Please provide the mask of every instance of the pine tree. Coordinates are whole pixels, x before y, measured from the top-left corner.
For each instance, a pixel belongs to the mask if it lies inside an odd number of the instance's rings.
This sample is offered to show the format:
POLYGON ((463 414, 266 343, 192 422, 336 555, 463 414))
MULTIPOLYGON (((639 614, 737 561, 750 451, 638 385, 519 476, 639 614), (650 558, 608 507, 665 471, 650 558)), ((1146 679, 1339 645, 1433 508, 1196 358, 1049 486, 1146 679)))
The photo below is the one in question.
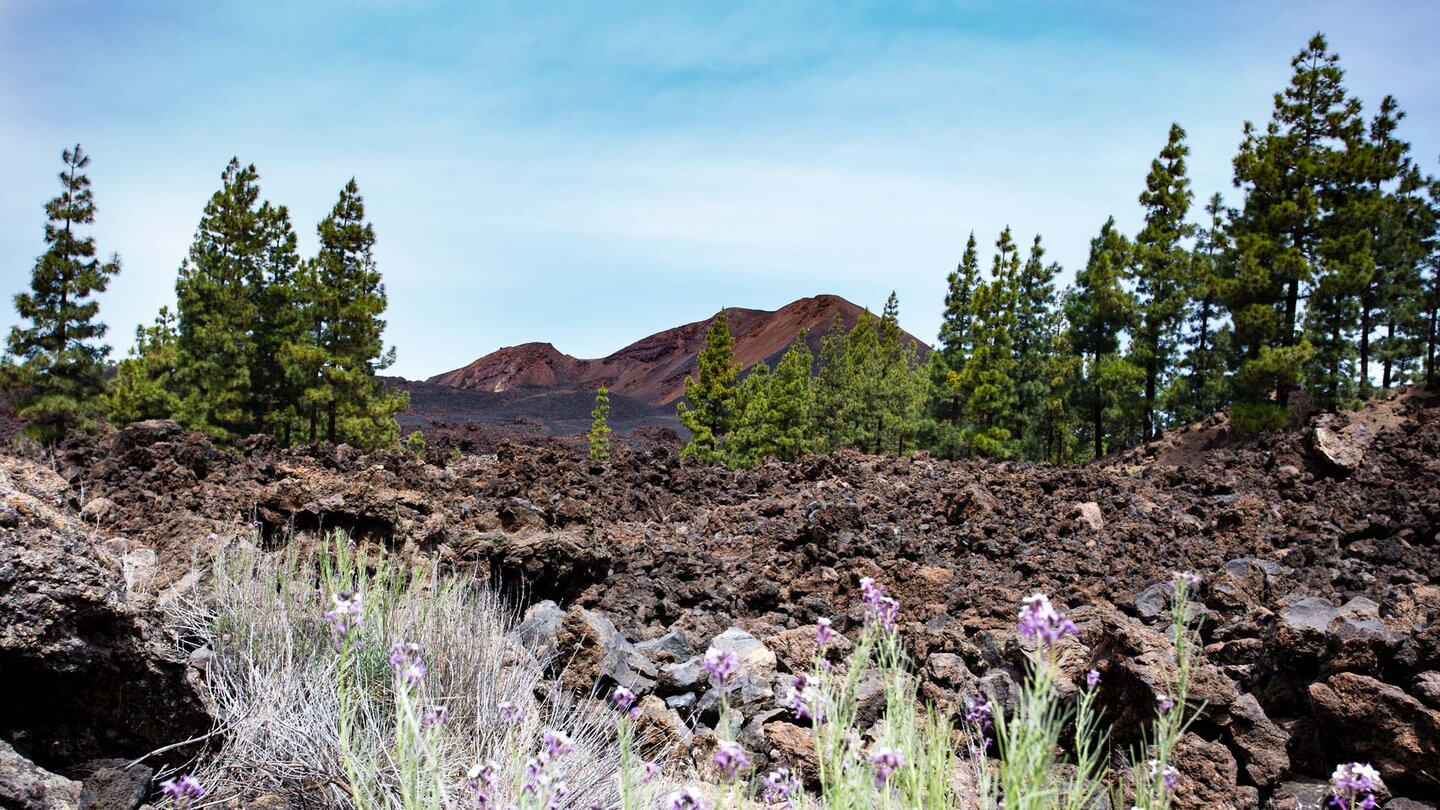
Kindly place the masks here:
POLYGON ((128 357, 118 364, 115 378, 107 396, 109 418, 113 423, 121 425, 147 419, 170 418, 179 408, 180 399, 176 392, 175 374, 180 363, 176 319, 168 307, 163 307, 150 327, 137 327, 135 343, 128 357))
POLYGON ((251 434, 258 426, 254 417, 251 369, 255 357, 254 326, 259 314, 246 283, 261 276, 266 231, 260 217, 258 175, 253 166, 241 167, 237 159, 231 159, 222 176, 222 188, 208 201, 188 256, 181 267, 177 281, 179 365, 176 388, 181 394, 176 418, 187 426, 226 441, 251 434))
POLYGON ((1066 297, 1065 306, 1071 350, 1083 360, 1083 370, 1073 392, 1080 411, 1088 415, 1087 424, 1094 459, 1102 457, 1111 443, 1106 417, 1119 400, 1129 398, 1126 382, 1136 376, 1130 372, 1131 365, 1121 356, 1122 333, 1134 323, 1136 304, 1125 284, 1131 264, 1131 244, 1116 227, 1112 216, 1091 243, 1087 266, 1076 273, 1076 288, 1066 297))
MULTIPOLYGON (((1322 35, 1317 34, 1292 62, 1294 72, 1289 87, 1275 97, 1272 119, 1263 132, 1247 121, 1241 150, 1234 162, 1234 183, 1245 192, 1245 203, 1233 221, 1238 259, 1223 291, 1234 324, 1237 404, 1231 414, 1247 427, 1262 428, 1283 425, 1289 390, 1314 352, 1298 331, 1301 296, 1336 262, 1347 263, 1328 243, 1336 227, 1337 187, 1349 186, 1351 169, 1345 153, 1359 126, 1359 103, 1345 94, 1342 70, 1322 35)), ((1342 293, 1346 284, 1330 284, 1321 292, 1330 299, 1342 293)), ((1334 358, 1321 357, 1322 366, 1332 366, 1334 358)), ((1318 322, 1316 331, 1327 331, 1327 324, 1318 322)))
POLYGON ((296 274, 298 265, 297 239, 285 206, 273 206, 267 202, 262 204, 257 214, 260 230, 260 258, 250 268, 255 275, 245 281, 254 316, 251 328, 254 350, 250 371, 251 402, 249 409, 255 416, 257 429, 273 435, 282 446, 290 445, 295 421, 295 403, 300 395, 298 381, 290 377, 284 354, 285 347, 301 339, 304 327, 304 312, 299 304, 296 274))
POLYGON ((400 432, 394 416, 409 405, 406 394, 389 392, 377 374, 394 363, 394 349, 383 346, 387 295, 373 256, 374 229, 365 219, 364 201, 353 178, 344 186, 330 215, 318 225, 319 251, 297 283, 298 293, 312 310, 310 321, 301 325, 313 351, 293 347, 285 353, 300 375, 319 365, 318 370, 306 379, 300 399, 307 413, 308 431, 313 442, 322 424, 326 441, 348 443, 365 449, 393 445, 400 432))
POLYGON ((877 330, 878 365, 877 396, 880 402, 880 420, 877 430, 875 453, 892 450, 898 454, 903 454, 917 447, 921 421, 926 403, 927 385, 926 371, 918 361, 918 347, 908 339, 899 324, 898 298, 893 290, 888 299, 877 330))
MULTIPOLYGON (((1428 279, 1424 287, 1419 323, 1423 326, 1424 357, 1423 366, 1423 375, 1426 382, 1432 385, 1440 378, 1440 240, 1432 240, 1423 265, 1428 271, 1428 279)), ((1430 209, 1440 214, 1440 184, 1432 184, 1430 209)), ((1440 215, 1431 215, 1433 221, 1440 220, 1440 215)))
POLYGON ((813 382, 813 423, 815 427, 814 448, 826 452, 845 446, 848 434, 847 417, 848 400, 852 387, 850 380, 853 375, 849 366, 846 349, 848 334, 844 327, 841 316, 837 311, 822 339, 815 378, 813 382))
POLYGON ((677 407, 678 418, 691 435, 682 448, 681 458, 693 457, 703 462, 717 462, 723 459, 726 438, 734 426, 739 366, 733 360, 733 342, 729 331, 726 311, 722 309, 715 317, 707 331, 705 344, 698 357, 696 376, 686 378, 684 400, 677 407))
POLYGON ((867 309, 846 337, 845 348, 846 388, 843 393, 842 423, 844 427, 842 446, 853 447, 869 453, 878 453, 887 409, 881 390, 884 369, 881 351, 878 320, 867 309))
POLYGON ((111 278, 121 270, 118 256, 106 262, 98 261, 93 237, 79 233, 81 228, 94 223, 96 209, 88 177, 83 173, 91 161, 79 145, 63 151, 64 170, 58 175, 64 190, 46 205, 45 251, 35 262, 29 291, 14 298, 17 315, 29 324, 12 327, 7 343, 8 353, 18 360, 18 364, 7 363, 3 374, 6 388, 15 393, 16 415, 31 422, 26 432, 43 443, 57 441, 73 428, 90 429, 101 407, 102 377, 110 347, 93 342, 105 335, 106 326, 96 320, 99 305, 91 296, 106 289, 111 278))
POLYGON ((813 391, 811 374, 814 358, 807 341, 807 335, 803 330, 781 358, 769 383, 768 397, 773 414, 774 454, 784 461, 794 461, 809 452, 813 444, 812 429, 813 391))
POLYGON ((770 367, 764 361, 754 364, 739 384, 736 393, 733 427, 724 446, 724 455, 728 466, 743 468, 753 467, 767 456, 776 454, 777 448, 775 439, 778 432, 778 414, 773 410, 771 396, 772 375, 770 367))
POLYGON ((939 333, 937 350, 931 353, 926 364, 927 412, 924 441, 931 451, 942 457, 952 458, 959 454, 959 424, 964 413, 965 403, 958 387, 959 372, 972 351, 971 334, 974 319, 973 302, 976 289, 982 283, 975 236, 970 232, 962 259, 956 270, 948 274, 944 316, 939 333))
POLYGON ((976 288, 981 282, 976 240, 973 231, 969 235, 962 259, 955 272, 949 273, 944 315, 939 335, 940 353, 949 369, 958 372, 971 351, 971 328, 974 318, 972 301, 976 288))
POLYGON ((1204 208, 1208 220, 1198 230, 1197 243, 1189 258, 1187 323, 1182 340, 1187 347, 1182 363, 1183 372, 1169 389, 1165 407, 1180 424, 1194 422, 1224 408, 1228 401, 1223 359, 1222 344, 1228 344, 1228 333, 1222 328, 1217 331, 1215 321, 1218 313, 1220 280, 1225 274, 1221 264, 1228 261, 1229 242, 1222 197, 1216 192, 1204 208))
POLYGON ((1373 234, 1374 268, 1369 282, 1360 296, 1359 357, 1359 394, 1368 397, 1372 386, 1371 361, 1377 358, 1381 364, 1381 388, 1388 389, 1414 372, 1424 350, 1423 285, 1423 263, 1435 236, 1436 220, 1426 197, 1435 180, 1424 176, 1410 157, 1410 145, 1394 134, 1405 115, 1394 98, 1386 96, 1370 126, 1368 144, 1368 205, 1365 215, 1368 230, 1373 234), (1382 332, 1372 344, 1372 332, 1382 332))
POLYGON ((1029 255, 1019 274, 1016 292, 1014 343, 1016 366, 1016 427, 1022 454, 1029 458, 1043 458, 1052 439, 1046 426, 1050 419, 1051 353, 1055 345, 1056 323, 1051 317, 1056 307, 1054 280, 1059 270, 1058 265, 1043 263, 1044 251, 1040 235, 1035 235, 1029 255))
POLYGON ((603 385, 598 388, 595 397, 595 404, 591 414, 592 418, 592 425, 588 436, 590 457, 594 461, 605 461, 611 457, 610 436, 611 430, 608 424, 610 410, 608 389, 603 385))
POLYGON ((1015 317, 1014 306, 1020 268, 1018 255, 1008 225, 997 240, 990 280, 977 288, 974 299, 973 352, 958 376, 957 385, 966 401, 966 426, 962 431, 962 440, 975 452, 988 457, 1005 458, 1012 453, 1010 424, 1015 405, 1015 362, 1012 339, 1015 317))
POLYGON ((1157 412, 1158 396, 1166 382, 1179 329, 1184 317, 1189 289, 1188 276, 1191 262, 1182 242, 1192 229, 1185 223, 1192 197, 1184 159, 1189 153, 1184 130, 1177 124, 1172 124, 1166 145, 1152 165, 1140 203, 1145 210, 1145 224, 1136 238, 1134 250, 1138 327, 1132 343, 1134 362, 1145 371, 1142 440, 1149 441, 1156 437, 1161 421, 1157 412))

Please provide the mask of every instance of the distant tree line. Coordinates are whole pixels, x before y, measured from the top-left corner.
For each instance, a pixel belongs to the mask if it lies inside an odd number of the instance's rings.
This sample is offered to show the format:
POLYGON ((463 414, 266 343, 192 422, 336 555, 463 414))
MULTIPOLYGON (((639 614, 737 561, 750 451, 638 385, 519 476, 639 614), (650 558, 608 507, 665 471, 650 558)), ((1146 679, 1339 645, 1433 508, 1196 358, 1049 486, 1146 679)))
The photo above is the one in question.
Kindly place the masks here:
POLYGON ((394 416, 408 405, 406 395, 389 393, 376 374, 393 362, 394 350, 383 347, 385 292, 373 255, 375 237, 354 179, 343 188, 333 211, 318 225, 319 248, 315 256, 301 260, 287 208, 261 200, 256 169, 232 160, 223 173, 222 186, 207 204, 176 283, 177 308, 162 307, 152 326, 137 328, 134 347, 106 382, 109 347, 95 342, 106 333, 93 297, 120 269, 118 258, 99 262, 93 240, 79 229, 94 222, 95 207, 85 170, 90 160, 78 146, 63 153, 62 194, 47 205, 46 250, 35 263, 30 292, 16 296, 16 309, 26 323, 11 330, 3 379, 33 437, 52 443, 74 428, 91 429, 102 414, 118 425, 149 418, 170 418, 227 443, 255 433, 268 433, 283 445, 316 441, 346 442, 365 448, 394 445, 399 433, 394 416))
POLYGON ((685 457, 747 466, 768 455, 784 458, 849 446, 870 452, 901 452, 921 446, 938 455, 1083 462, 1225 409, 1241 431, 1273 430, 1287 425, 1297 410, 1348 408, 1401 383, 1434 380, 1440 331, 1440 183, 1419 168, 1397 130, 1405 115, 1389 96, 1366 121, 1359 101, 1346 93, 1338 60, 1319 34, 1294 58, 1291 84, 1275 96, 1272 119, 1263 129, 1247 122, 1233 169, 1241 204, 1228 209, 1218 193, 1194 212, 1185 131, 1173 124, 1139 195, 1144 224, 1133 237, 1119 231, 1113 217, 1102 226, 1072 287, 1056 291, 1057 264, 1047 263, 1039 235, 1023 256, 1008 226, 998 237, 985 273, 973 232, 949 281, 938 345, 923 364, 900 330, 894 294, 879 319, 868 314, 847 334, 833 327, 816 359, 801 336, 773 371, 761 362, 740 382, 723 311, 716 317, 678 415, 691 434, 682 451, 685 457))

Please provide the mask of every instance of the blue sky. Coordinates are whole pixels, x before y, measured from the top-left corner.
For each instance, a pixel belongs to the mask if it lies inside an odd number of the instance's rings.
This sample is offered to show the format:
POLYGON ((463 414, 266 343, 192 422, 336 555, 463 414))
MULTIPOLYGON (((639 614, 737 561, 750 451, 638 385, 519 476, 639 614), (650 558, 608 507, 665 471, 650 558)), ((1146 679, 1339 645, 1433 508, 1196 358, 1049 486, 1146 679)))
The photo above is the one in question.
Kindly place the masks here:
POLYGON ((459 3, 353 0, 341 3, 0 1, 0 288, 7 296, 27 285, 62 147, 79 140, 92 155, 100 250, 121 253, 125 270, 100 301, 118 355, 130 347, 134 327, 173 299, 173 280, 204 204, 232 154, 258 166, 265 197, 290 206, 306 253, 314 248, 314 230, 348 177, 357 177, 379 237, 377 254, 390 296, 388 339, 399 348, 395 373, 417 378, 448 370, 501 346, 542 339, 578 356, 601 356, 658 329, 706 317, 722 305, 773 308, 801 296, 832 292, 876 309, 896 289, 906 327, 927 338, 938 328, 945 279, 972 228, 986 244, 1009 222, 1024 243, 1038 231, 1069 277, 1107 215, 1134 232, 1145 172, 1174 120, 1189 130, 1196 196, 1231 192, 1230 164, 1245 118, 1263 121, 1289 74, 1289 59, 1315 31, 1326 31, 1367 111, 1390 92, 1410 115, 1401 128, 1430 172, 1440 151, 1440 2, 1003 3, 459 3))

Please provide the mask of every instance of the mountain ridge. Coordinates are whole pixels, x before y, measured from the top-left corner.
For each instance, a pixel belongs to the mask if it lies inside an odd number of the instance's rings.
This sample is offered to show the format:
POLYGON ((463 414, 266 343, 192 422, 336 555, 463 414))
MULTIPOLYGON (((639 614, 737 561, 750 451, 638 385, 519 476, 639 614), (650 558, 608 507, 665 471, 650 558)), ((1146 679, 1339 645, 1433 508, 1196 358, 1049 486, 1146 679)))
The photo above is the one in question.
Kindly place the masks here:
MULTIPOLYGON (((499 393, 519 388, 590 391, 604 384, 613 392, 655 405, 670 404, 684 396, 684 381, 696 369, 696 360, 715 316, 650 334, 602 358, 582 359, 561 352, 551 343, 538 341, 500 348, 460 368, 431 377, 425 382, 461 389, 499 393)), ((803 329, 812 351, 818 353, 820 341, 837 313, 848 331, 867 310, 839 296, 824 294, 796 300, 776 310, 725 308, 734 344, 734 358, 745 371, 759 362, 775 363, 803 329)), ((905 338, 915 344, 923 355, 930 347, 906 331, 905 338)))

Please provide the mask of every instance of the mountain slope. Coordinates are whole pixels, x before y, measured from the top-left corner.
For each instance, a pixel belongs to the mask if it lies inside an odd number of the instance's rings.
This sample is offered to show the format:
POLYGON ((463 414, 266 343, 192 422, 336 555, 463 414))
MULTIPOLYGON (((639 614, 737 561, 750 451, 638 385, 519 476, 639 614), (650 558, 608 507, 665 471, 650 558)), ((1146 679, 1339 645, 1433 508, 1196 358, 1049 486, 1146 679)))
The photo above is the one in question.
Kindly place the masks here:
MULTIPOLYGON (((653 404, 669 404, 684 395, 684 379, 692 373, 713 317, 650 335, 604 358, 588 360, 571 357, 548 343, 530 343, 500 349, 461 368, 430 378, 430 383, 477 391, 502 392, 518 388, 535 388, 568 391, 591 391, 602 384, 619 394, 653 404)), ((818 353, 820 341, 837 313, 847 329, 853 327, 865 310, 839 296, 823 295, 798 300, 775 311, 735 308, 726 309, 737 362, 745 369, 762 360, 774 364, 803 328, 807 331, 810 348, 818 353)), ((923 352, 929 351, 925 344, 907 333, 923 352)))

